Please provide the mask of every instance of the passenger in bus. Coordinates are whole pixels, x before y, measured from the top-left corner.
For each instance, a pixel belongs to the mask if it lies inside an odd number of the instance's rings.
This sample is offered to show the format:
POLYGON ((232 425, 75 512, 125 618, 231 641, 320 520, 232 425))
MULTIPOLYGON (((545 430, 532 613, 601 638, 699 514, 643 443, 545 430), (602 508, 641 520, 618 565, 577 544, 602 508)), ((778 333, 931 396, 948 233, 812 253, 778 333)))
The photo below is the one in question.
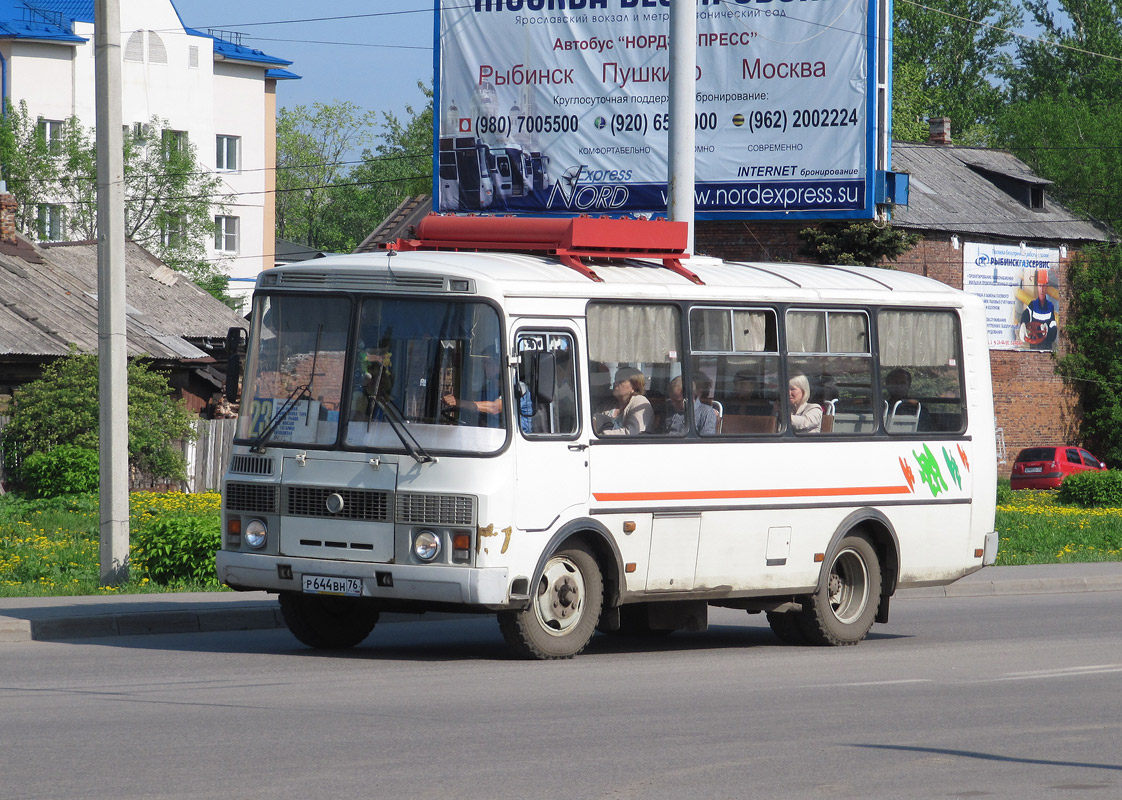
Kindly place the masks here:
POLYGON ((591 408, 593 415, 614 408, 616 404, 612 393, 611 374, 607 365, 600 361, 589 361, 589 384, 591 408))
MULTIPOLYGON (((685 411, 686 405, 682 377, 678 376, 671 380, 668 389, 668 398, 666 404, 666 416, 663 423, 662 432, 673 435, 684 435, 687 429, 685 411)), ((716 433, 717 421, 717 414, 714 408, 702 402, 703 390, 700 382, 696 380, 692 381, 693 396, 693 409, 695 424, 699 433, 703 435, 712 435, 716 433)))
POLYGON ((790 421, 792 429, 797 433, 820 433, 823 413, 819 405, 806 402, 810 395, 810 388, 809 381, 806 376, 800 373, 792 376, 789 380, 789 388, 788 395, 790 411, 790 421))
POLYGON ((911 373, 903 367, 898 367, 891 370, 884 378, 885 400, 883 406, 884 421, 886 425, 896 418, 910 420, 911 424, 907 426, 910 430, 921 429, 924 419, 921 415, 921 406, 919 400, 911 396, 911 386, 912 380, 911 373))
POLYGON ((775 408, 766 398, 760 388, 756 374, 752 371, 742 370, 733 377, 733 395, 723 403, 725 413, 731 415, 770 416, 775 414, 775 408))
POLYGON ((616 401, 616 407, 594 416, 594 429, 600 436, 620 436, 639 435, 651 427, 653 420, 653 409, 649 400, 644 395, 646 380, 642 372, 631 367, 623 367, 617 370, 613 384, 612 393, 616 401))

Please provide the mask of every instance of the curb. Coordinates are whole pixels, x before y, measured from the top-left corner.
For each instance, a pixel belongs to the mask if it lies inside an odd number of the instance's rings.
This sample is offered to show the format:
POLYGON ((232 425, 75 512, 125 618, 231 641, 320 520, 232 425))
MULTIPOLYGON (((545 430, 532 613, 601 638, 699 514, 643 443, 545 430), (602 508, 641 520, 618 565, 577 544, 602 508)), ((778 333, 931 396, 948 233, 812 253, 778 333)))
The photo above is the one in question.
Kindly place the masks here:
MULTIPOLYGON (((110 636, 221 632, 278 629, 286 627, 276 600, 246 600, 225 608, 201 601, 198 608, 177 608, 173 610, 124 610, 107 613, 81 613, 81 604, 71 607, 74 613, 54 613, 21 617, 15 609, 0 615, 0 643, 81 639, 110 636)), ((1042 577, 1036 578, 1022 577, 1000 580, 970 579, 943 586, 902 589, 895 595, 899 599, 922 599, 1122 591, 1122 574, 1114 575, 1042 577)), ((423 615, 392 613, 382 615, 378 624, 418 621, 462 619, 470 615, 441 612, 430 612, 423 615)))

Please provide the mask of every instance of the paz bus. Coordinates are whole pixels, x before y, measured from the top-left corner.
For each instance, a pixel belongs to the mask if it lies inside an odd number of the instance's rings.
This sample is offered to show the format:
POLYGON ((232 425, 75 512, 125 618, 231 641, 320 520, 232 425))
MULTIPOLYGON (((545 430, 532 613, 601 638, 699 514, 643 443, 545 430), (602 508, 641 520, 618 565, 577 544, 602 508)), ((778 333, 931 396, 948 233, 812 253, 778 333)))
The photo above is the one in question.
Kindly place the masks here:
POLYGON ((387 251, 325 258, 263 271, 256 286, 233 455, 223 482, 223 537, 216 564, 220 579, 234 589, 277 592, 283 617, 294 636, 312 648, 348 648, 365 640, 383 612, 448 611, 494 613, 506 642, 522 657, 572 658, 595 634, 644 634, 706 629, 710 605, 761 613, 783 643, 854 645, 889 617, 890 600, 900 587, 947 585, 995 560, 995 436, 984 308, 977 298, 921 276, 877 268, 727 262, 684 254, 685 224, 650 220, 430 217, 387 251))

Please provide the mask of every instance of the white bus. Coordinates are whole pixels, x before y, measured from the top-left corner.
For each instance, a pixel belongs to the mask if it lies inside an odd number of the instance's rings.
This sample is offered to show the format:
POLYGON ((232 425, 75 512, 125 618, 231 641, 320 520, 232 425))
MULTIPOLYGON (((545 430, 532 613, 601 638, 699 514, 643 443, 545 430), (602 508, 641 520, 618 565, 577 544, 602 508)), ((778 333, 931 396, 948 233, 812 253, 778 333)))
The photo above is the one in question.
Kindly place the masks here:
POLYGON ((216 561, 220 579, 234 589, 275 591, 291 633, 312 648, 346 648, 365 640, 383 611, 495 612, 505 639, 521 656, 569 658, 584 649, 595 632, 633 634, 705 629, 709 605, 763 612, 778 638, 788 643, 854 644, 888 616, 890 599, 898 588, 948 584, 993 562, 996 467, 994 425, 984 309, 978 298, 918 276, 885 269, 683 260, 684 225, 662 221, 431 217, 397 251, 332 257, 267 270, 257 281, 234 453, 223 485, 223 544, 216 561))

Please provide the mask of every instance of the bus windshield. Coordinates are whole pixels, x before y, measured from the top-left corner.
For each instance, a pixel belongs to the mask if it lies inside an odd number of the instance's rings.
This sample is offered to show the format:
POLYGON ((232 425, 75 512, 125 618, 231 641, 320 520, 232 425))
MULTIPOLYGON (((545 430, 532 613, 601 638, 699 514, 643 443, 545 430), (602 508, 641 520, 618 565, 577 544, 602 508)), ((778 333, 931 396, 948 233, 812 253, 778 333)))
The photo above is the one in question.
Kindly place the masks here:
POLYGON ((412 449, 404 440, 414 442, 423 450, 494 452, 502 447, 507 436, 499 319, 496 309, 483 303, 391 298, 359 299, 354 330, 351 298, 267 295, 257 298, 238 435, 262 447, 269 443, 332 446, 341 440, 344 447, 395 451, 412 449))

